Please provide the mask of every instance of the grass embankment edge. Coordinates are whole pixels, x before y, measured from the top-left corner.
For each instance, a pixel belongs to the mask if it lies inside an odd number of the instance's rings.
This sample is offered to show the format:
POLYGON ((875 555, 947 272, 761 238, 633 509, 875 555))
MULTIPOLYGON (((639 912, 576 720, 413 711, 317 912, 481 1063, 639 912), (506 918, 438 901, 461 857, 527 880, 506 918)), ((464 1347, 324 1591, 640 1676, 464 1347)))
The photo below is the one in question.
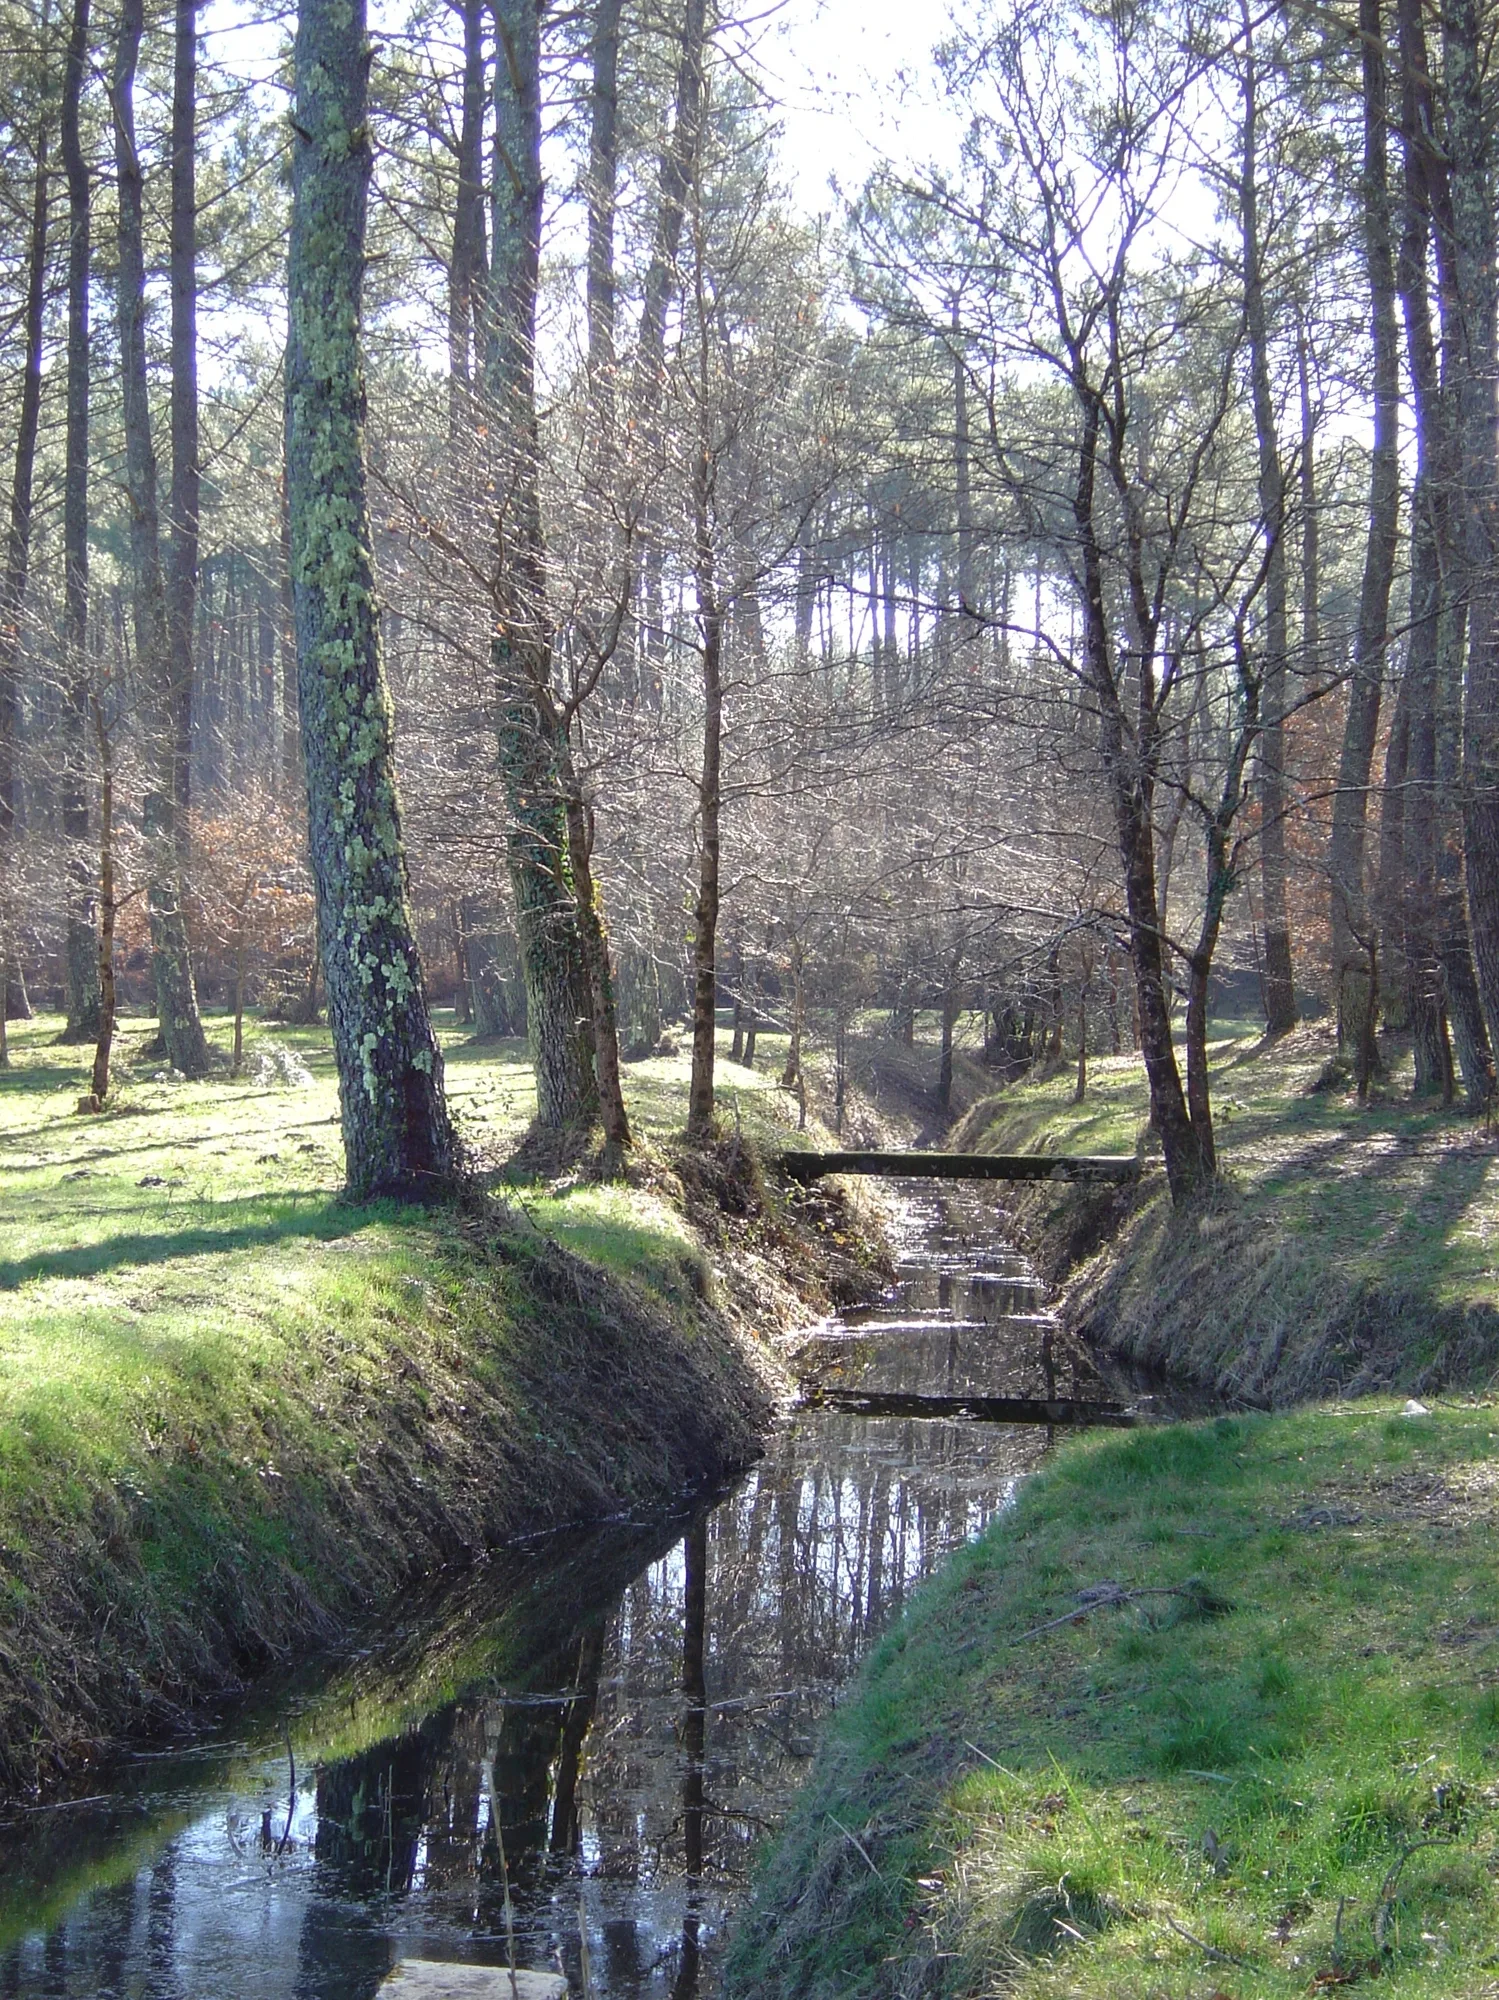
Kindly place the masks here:
POLYGON ((1085 1100, 1074 1104, 1071 1070, 1027 1077, 976 1106, 956 1129, 955 1145, 987 1152, 1136 1152, 1143 1160, 1142 1180, 1130 1189, 1031 1187, 1006 1199, 1018 1233, 1058 1297, 1064 1322, 1101 1351, 1255 1407, 1284 1407, 1313 1397, 1484 1386, 1499 1368, 1499 1157, 1492 1134, 1457 1111, 1411 1102, 1398 1049, 1390 1052, 1388 1080, 1372 1104, 1360 1107, 1337 1068, 1330 1030, 1312 1027, 1267 1048, 1254 1034, 1226 1032, 1214 1046, 1213 1082, 1221 1173, 1211 1193, 1181 1210, 1173 1209, 1146 1124, 1148 1104, 1138 1057, 1091 1062, 1085 1100))
MULTIPOLYGON (((189 1731, 205 1704, 309 1653, 347 1644, 384 1611, 517 1537, 662 1504, 744 1468, 759 1454, 788 1386, 764 1337, 878 1275, 879 1255, 831 1192, 811 1202, 773 1187, 762 1164, 779 1131, 772 1101, 715 1145, 689 1151, 652 1134, 625 1184, 599 1185, 580 1173, 435 1209, 347 1204, 338 1196, 327 1058, 308 1037, 291 1079, 185 1086, 142 1070, 114 1117, 72 1118, 72 1054, 58 1055, 42 1022, 13 1039, 18 1066, 3 1082, 5 1219, 0 1235, 0 1789, 16 1798, 68 1781, 130 1741, 189 1731)), ((474 1057, 460 1046, 471 1131, 503 1148, 524 1125, 522 1066, 513 1050, 474 1057)), ((646 1118, 669 1119, 679 1083, 656 1063, 636 1080, 646 1118)))
POLYGON ((1023 2000, 1181 2000, 1210 1994, 1264 2000, 1372 1978, 1402 2000, 1499 1993, 1499 1575, 1493 1531, 1499 1494, 1499 1406, 1475 1403, 1413 1416, 1369 1403, 1077 1439, 1024 1488, 1014 1509, 951 1563, 878 1646, 830 1728, 812 1776, 738 1926, 726 1990, 744 2000, 837 2000, 1006 1993, 1023 2000))

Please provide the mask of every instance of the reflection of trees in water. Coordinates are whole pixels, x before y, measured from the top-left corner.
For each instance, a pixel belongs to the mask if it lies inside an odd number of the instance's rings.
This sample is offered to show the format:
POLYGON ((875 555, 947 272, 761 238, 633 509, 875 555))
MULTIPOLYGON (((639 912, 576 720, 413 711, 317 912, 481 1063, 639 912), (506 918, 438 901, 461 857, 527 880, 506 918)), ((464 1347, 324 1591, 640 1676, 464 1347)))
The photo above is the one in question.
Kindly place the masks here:
MULTIPOLYGON (((703 1943, 722 1915, 722 1899, 803 1772, 812 1732, 831 1695, 912 1588, 995 1510, 1012 1467, 971 1429, 827 1417, 792 1440, 625 1588, 607 1617, 585 1625, 527 1667, 530 1685, 556 1694, 460 1700, 396 1739, 319 1773, 316 1854, 354 1901, 418 1891, 494 1941, 501 1929, 500 1825, 527 1961, 546 1959, 559 1932, 572 1930, 569 1882, 579 1867, 595 1882, 594 1976, 607 1991, 659 1991, 686 2000, 700 1985, 703 1943), (619 1911, 621 1891, 644 1887, 672 1892, 678 1919, 669 1933, 619 1911)), ((305 1921, 312 1932, 328 1919, 311 1908, 305 1921)))
MULTIPOLYGON (((986 1427, 863 1419, 824 1413, 781 1439, 753 1474, 662 1555, 666 1522, 578 1540, 563 1563, 539 1551, 512 1572, 479 1580, 453 1626, 469 1648, 482 1633, 490 1675, 482 1687, 366 1751, 317 1770, 314 1846, 266 1865, 297 1897, 277 1943, 246 1940, 245 1952, 264 1951, 256 1992, 309 2000, 369 2000, 391 1955, 393 1932, 416 1936, 422 1949, 504 1959, 501 1840, 514 1896, 522 1963, 551 1963, 560 1945, 576 1982, 579 1881, 587 1902, 594 1987, 618 2000, 688 2000, 699 1992, 728 1901, 744 1878, 749 1854, 804 1775, 816 1725, 871 1641, 951 1548, 981 1529, 1042 1440, 986 1427)), ((60 1926, 45 1948, 58 1959, 45 1984, 15 1985, 16 1954, 0 1963, 0 1995, 122 1993, 178 2000, 176 1941, 171 1846, 130 1884, 90 1899, 87 1927, 60 1926)), ((1046 1327, 996 1332, 990 1356, 982 1322, 1022 1302, 1009 1275, 955 1282, 931 1273, 899 1300, 907 1317, 946 1301, 975 1330, 935 1329, 912 1361, 930 1387, 954 1383, 974 1363, 1034 1370, 1049 1388, 1067 1374, 1067 1356, 1046 1327)), ((896 1367, 895 1341, 870 1323, 870 1346, 896 1367)))

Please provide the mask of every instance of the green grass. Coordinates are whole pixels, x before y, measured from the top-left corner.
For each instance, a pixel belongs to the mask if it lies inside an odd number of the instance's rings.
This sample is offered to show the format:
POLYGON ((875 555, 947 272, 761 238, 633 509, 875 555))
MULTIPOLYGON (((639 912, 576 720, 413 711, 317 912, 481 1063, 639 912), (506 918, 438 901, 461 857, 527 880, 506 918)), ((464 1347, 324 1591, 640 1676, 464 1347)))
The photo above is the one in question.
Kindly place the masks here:
MULTIPOLYGON (((1221 1180, 1208 1200, 1173 1212, 1158 1169, 1124 1202, 1082 1190, 1021 1196, 1018 1208, 1050 1278, 1071 1280, 1069 1309, 1105 1345, 1140 1362, 1196 1378, 1249 1401, 1278 1403, 1334 1392, 1488 1382, 1499 1364, 1499 1156, 1492 1133, 1460 1112, 1411 1099, 1409 1059, 1395 1061, 1369 1104, 1361 1107, 1345 1084, 1323 1089, 1333 1053, 1331 1029, 1308 1026, 1268 1048, 1230 1023, 1210 1047, 1221 1180)), ((976 1106, 959 1129, 958 1144, 989 1151, 1158 1153, 1146 1133, 1148 1105, 1142 1065, 1133 1056, 1090 1061, 1085 1101, 1074 1105, 1072 1069, 1021 1081, 976 1106)))
MULTIPOLYGON (((1225 1023, 1211 1047, 1213 1099, 1221 1169, 1240 1196, 1272 1206, 1278 1227, 1319 1246, 1349 1279, 1419 1286, 1440 1304, 1499 1299, 1499 1155, 1489 1134, 1460 1112, 1409 1098, 1409 1057, 1397 1064, 1370 1104, 1361 1108, 1347 1086, 1314 1092, 1311 1087, 1332 1055, 1330 1031, 1312 1027, 1262 1051, 1257 1030, 1225 1023)), ((1090 1059, 1085 1103, 1071 1103, 1075 1075, 1070 1067, 1041 1081, 1022 1081, 982 1107, 969 1129, 978 1151, 1132 1152, 1143 1143, 1149 1108, 1142 1066, 1137 1057, 1090 1059)))
MULTIPOLYGON (((536 1448, 554 1461, 536 1503, 572 1485, 573 1499, 649 1481, 623 1406, 604 1422, 573 1401, 564 1323, 611 1311, 573 1297, 549 1306, 546 1238, 630 1283, 644 1313, 664 1310, 681 1340, 695 1339, 695 1303, 708 1290, 702 1253, 648 1155, 640 1185, 603 1187, 574 1175, 511 1191, 536 1226, 500 1258, 481 1251, 456 1213, 343 1202, 336 1082, 325 1032, 276 1029, 251 1034, 246 1078, 184 1083, 142 1055, 150 1024, 124 1023, 112 1106, 104 1117, 78 1114, 86 1058, 54 1043, 61 1022, 44 1018, 11 1027, 11 1068, 0 1075, 0 1769, 25 1782, 38 1758, 72 1758, 116 1727, 121 1686, 136 1720, 164 1720, 206 1682, 327 1621, 322 1611, 375 1600, 413 1562, 428 1566, 476 1546, 525 1505, 536 1448), (431 1496, 405 1547, 386 1544, 404 1492, 431 1496), (76 1686, 66 1687, 69 1653, 83 1648, 76 1686)), ((471 1156, 495 1175, 532 1115, 533 1093, 523 1044, 481 1049, 447 1029, 448 1091, 471 1156)), ((634 1066, 626 1087, 646 1136, 679 1127, 686 1106, 686 1056, 634 1066)), ((781 1130, 771 1078, 745 1072, 734 1088, 761 1138, 781 1130)), ((582 1369, 617 1364, 577 1329, 582 1369)), ((211 1038, 225 1049, 229 1024, 211 1021, 211 1038)))
POLYGON ((1407 1419, 1393 1406, 1338 1407, 1078 1441, 1025 1490, 1015 1511, 957 1559, 878 1648, 844 1710, 738 1940, 729 1991, 762 1999, 914 1992, 1086 2000, 1179 2000, 1211 1994, 1265 2000, 1372 1978, 1399 2000, 1499 1993, 1499 1438, 1499 1407, 1480 1403, 1407 1419), (1156 1594, 1036 1633, 1101 1580, 1156 1594))

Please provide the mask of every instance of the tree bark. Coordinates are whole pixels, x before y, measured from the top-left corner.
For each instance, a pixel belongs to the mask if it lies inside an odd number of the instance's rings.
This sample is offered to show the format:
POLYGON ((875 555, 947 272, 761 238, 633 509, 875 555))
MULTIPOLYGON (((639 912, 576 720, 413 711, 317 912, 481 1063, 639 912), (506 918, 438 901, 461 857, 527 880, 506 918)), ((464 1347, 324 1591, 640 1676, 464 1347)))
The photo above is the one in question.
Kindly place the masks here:
POLYGON ((1399 496, 1398 436, 1400 391, 1395 278, 1387 161, 1388 99, 1382 0, 1359 0, 1364 132, 1362 203, 1365 259, 1369 289, 1374 415, 1366 547, 1329 848, 1333 971, 1340 1043, 1359 1052, 1369 1046, 1378 999, 1372 983, 1374 921, 1365 894, 1365 852, 1369 785, 1377 734, 1389 631, 1389 606, 1397 549, 1399 496))
POLYGON ((97 972, 100 1000, 91 1083, 94 1110, 102 1109, 108 1096, 116 1004, 114 969, 114 936, 117 911, 114 870, 113 783, 112 744, 97 697, 92 703, 100 778, 99 850, 99 918, 97 972))
POLYGON ((363 452, 365 397, 360 337, 367 190, 372 156, 367 107, 368 44, 362 0, 303 0, 297 27, 286 375, 286 460, 311 856, 317 885, 321 954, 338 1070, 348 1186, 355 1196, 427 1194, 448 1183, 454 1166, 453 1139, 444 1097, 442 1058, 429 1020, 409 911, 393 753, 392 717, 380 657, 363 452))
POLYGON ((1403 959, 1406 1004, 1413 1040, 1416 1094, 1451 1098, 1454 1083, 1438 940, 1436 865, 1436 718, 1440 641, 1449 598, 1451 491, 1450 429, 1431 311, 1428 253, 1433 219, 1431 140, 1432 97, 1420 0, 1397 0, 1401 77, 1402 215, 1397 272, 1412 393, 1417 465, 1410 506, 1409 625, 1401 699, 1404 716, 1403 768, 1393 754, 1387 759, 1381 873, 1386 966, 1397 946, 1403 959))
POLYGON ((954 488, 957 596, 958 600, 957 636, 960 644, 978 635, 982 628, 975 612, 976 587, 974 554, 975 534, 972 493, 972 445, 968 404, 967 361, 962 342, 962 319, 956 298, 950 312, 951 358, 953 373, 954 443, 954 488))
POLYGON ((148 772, 143 807, 153 968, 160 1033, 168 1061, 186 1076, 199 1077, 208 1071, 208 1050, 199 1015, 187 932, 181 906, 175 823, 177 736, 170 625, 160 549, 156 457, 152 436, 145 343, 145 276, 143 234, 143 185, 134 129, 134 85, 143 28, 143 0, 123 0, 117 36, 112 90, 118 195, 118 310, 137 669, 146 719, 148 772))
POLYGON ((1499 1047, 1499 449, 1496 445, 1496 228, 1488 73, 1490 21, 1476 0, 1449 0, 1442 17, 1459 369, 1458 406, 1461 467, 1462 550, 1468 637, 1464 741, 1465 877, 1475 971, 1491 1047, 1499 1047))
MULTIPOLYGON (((634 370, 633 399, 637 438, 647 478, 653 480, 662 451, 659 411, 665 388, 665 344, 667 316, 679 286, 679 255, 688 195, 696 173, 704 114, 707 0, 685 0, 671 134, 660 160, 657 209, 651 254, 645 277, 634 370)), ((643 690, 660 694, 658 670, 664 635, 664 567, 659 506, 651 499, 643 506, 638 538, 638 668, 643 690)))
POLYGON ((708 449, 702 444, 694 466, 695 574, 704 707, 701 768, 698 792, 699 842, 698 887, 694 915, 693 1045, 687 1128, 689 1138, 704 1139, 711 1133, 714 1108, 716 1005, 716 934, 719 900, 722 715, 722 612, 718 601, 710 514, 708 449))
POLYGON ((588 215, 587 284, 588 376, 601 430, 607 435, 613 428, 616 337, 615 227, 618 169, 618 70, 622 0, 596 0, 593 23, 587 206, 588 215))
POLYGON ((1298 328, 1297 352, 1301 439, 1299 469, 1302 521, 1302 628, 1301 641, 1303 678, 1315 681, 1321 672, 1320 565, 1320 512, 1317 496, 1315 451, 1316 419, 1312 398, 1308 346, 1304 324, 1298 328))
POLYGON ((594 1053, 600 1114, 604 1132, 604 1173, 619 1174, 633 1141, 622 1089, 617 1011, 608 937, 599 893, 591 869, 591 830, 585 805, 574 781, 569 788, 567 811, 570 869, 575 896, 580 945, 588 982, 591 1014, 594 1026, 594 1053))
POLYGON ((474 448, 472 395, 475 349, 482 355, 485 337, 483 289, 487 266, 483 197, 483 131, 486 82, 483 40, 484 8, 481 0, 460 0, 464 49, 457 180, 449 269, 448 318, 450 397, 450 431, 455 452, 462 460, 470 457, 474 448))
POLYGON ((1288 596, 1286 546, 1286 479, 1278 438, 1270 374, 1269 337, 1264 289, 1258 185, 1258 88, 1256 62, 1246 6, 1240 206, 1245 323, 1248 340, 1258 465, 1258 498, 1267 546, 1265 559, 1264 720, 1260 743, 1261 869, 1263 916, 1264 994, 1268 1034, 1275 1038, 1295 1028, 1297 1014, 1287 897, 1285 749, 1284 736, 1288 656, 1288 596))
MULTIPOLYGON (((1165 942, 1155 879, 1153 780, 1158 748, 1143 661, 1154 652, 1154 634, 1145 628, 1135 634, 1142 664, 1139 717, 1128 741, 1119 685, 1116 680, 1096 510, 1096 482, 1102 416, 1099 397, 1082 376, 1080 360, 1075 362, 1074 383, 1081 423, 1072 511, 1082 562, 1081 589, 1087 678, 1099 705, 1101 763, 1112 804, 1124 880, 1130 954, 1135 981, 1140 1047, 1148 1078, 1152 1125, 1160 1137, 1172 1202, 1183 1205, 1214 1175, 1211 1118, 1200 1128, 1190 1112, 1172 1039, 1165 942)), ((1115 463, 1111 470, 1116 488, 1128 483, 1123 468, 1115 463)))
POLYGON ((553 691, 552 635, 540 506, 534 351, 542 194, 539 24, 532 0, 501 0, 495 11, 498 46, 495 68, 496 168, 491 191, 491 248, 485 388, 495 487, 501 509, 492 664, 497 691, 499 760, 508 810, 507 851, 527 993, 528 1031, 537 1086, 537 1122, 550 1130, 586 1124, 598 1108, 592 1009, 570 868, 567 817, 568 734, 553 691))
POLYGON ((179 870, 185 876, 190 866, 195 624, 198 588, 200 504, 196 235, 196 0, 175 0, 174 75, 171 125, 170 318, 171 378, 170 393, 171 483, 169 504, 170 556, 168 582, 174 743, 173 827, 179 870))
MULTIPOLYGON (((23 373, 3 575, 0 579, 0 959, 0 1015, 10 1014, 11 985, 18 963, 15 938, 16 884, 13 878, 17 803, 16 789, 20 659, 23 617, 32 545, 34 476, 41 401, 49 181, 47 120, 39 122, 34 146, 32 208, 23 310, 23 373)), ((0 1068, 9 1064, 0 1024, 0 1068)))
POLYGON ((939 1068, 937 1096, 939 1109, 944 1117, 950 1115, 952 1103, 953 1075, 953 1036, 958 1010, 957 976, 959 967, 955 961, 949 967, 941 1003, 939 1068))

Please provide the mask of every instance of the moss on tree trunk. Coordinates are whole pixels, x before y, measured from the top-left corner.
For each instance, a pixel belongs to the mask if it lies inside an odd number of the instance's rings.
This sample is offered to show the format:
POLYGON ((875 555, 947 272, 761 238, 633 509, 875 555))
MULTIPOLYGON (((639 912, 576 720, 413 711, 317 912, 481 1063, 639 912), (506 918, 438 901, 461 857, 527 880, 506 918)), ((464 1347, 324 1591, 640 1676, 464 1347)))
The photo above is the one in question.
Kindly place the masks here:
POLYGON ((355 1195, 424 1193, 450 1176, 454 1157, 441 1057, 430 1023, 411 923, 394 765, 392 716, 380 656, 363 454, 365 395, 359 337, 370 143, 365 83, 370 56, 362 0, 304 0, 298 20, 286 394, 286 463, 301 725, 308 790, 310 851, 318 893, 320 947, 338 1068, 348 1183, 355 1195))

